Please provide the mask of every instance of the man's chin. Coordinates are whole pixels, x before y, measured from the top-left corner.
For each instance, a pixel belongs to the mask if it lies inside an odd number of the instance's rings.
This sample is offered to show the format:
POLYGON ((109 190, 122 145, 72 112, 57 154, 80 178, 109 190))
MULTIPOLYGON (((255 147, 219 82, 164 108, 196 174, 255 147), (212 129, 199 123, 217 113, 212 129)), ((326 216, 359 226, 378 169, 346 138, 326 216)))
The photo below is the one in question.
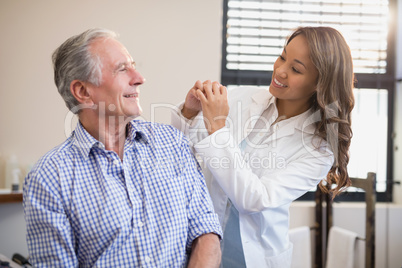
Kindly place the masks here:
POLYGON ((128 116, 129 119, 131 120, 135 119, 139 117, 141 117, 141 116, 143 112, 141 108, 139 111, 138 111, 134 114, 128 116))

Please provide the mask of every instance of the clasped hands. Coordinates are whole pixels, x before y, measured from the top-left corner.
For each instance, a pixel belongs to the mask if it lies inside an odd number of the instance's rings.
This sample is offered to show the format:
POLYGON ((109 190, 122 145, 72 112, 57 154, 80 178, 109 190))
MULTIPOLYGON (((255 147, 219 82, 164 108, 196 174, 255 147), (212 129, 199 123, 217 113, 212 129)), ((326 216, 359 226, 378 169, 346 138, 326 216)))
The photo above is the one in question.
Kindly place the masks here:
POLYGON ((209 135, 224 127, 229 112, 229 108, 227 96, 227 89, 218 82, 212 82, 209 80, 202 82, 198 80, 189 91, 186 97, 182 112, 183 116, 190 119, 197 115, 201 110, 203 111, 204 123, 209 135))

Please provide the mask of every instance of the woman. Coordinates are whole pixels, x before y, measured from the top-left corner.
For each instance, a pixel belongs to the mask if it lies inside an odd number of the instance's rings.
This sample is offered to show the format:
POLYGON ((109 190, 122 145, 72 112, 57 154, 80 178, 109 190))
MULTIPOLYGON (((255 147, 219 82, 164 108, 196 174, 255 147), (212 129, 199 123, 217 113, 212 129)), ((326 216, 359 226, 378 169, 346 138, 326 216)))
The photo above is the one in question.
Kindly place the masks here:
POLYGON ((214 205, 224 229, 224 239, 222 243, 222 267, 290 267, 292 247, 288 237, 289 215, 289 205, 296 199, 319 184, 325 189, 324 183, 336 184, 336 188, 329 190, 333 197, 350 185, 347 169, 350 140, 352 136, 350 115, 354 105, 353 90, 353 68, 350 50, 341 34, 333 28, 325 27, 305 27, 297 29, 288 39, 282 53, 275 62, 269 91, 251 87, 235 89, 227 92, 225 87, 216 82, 197 82, 189 92, 184 103, 173 117, 172 124, 186 133, 192 143, 197 156, 202 166, 214 205))

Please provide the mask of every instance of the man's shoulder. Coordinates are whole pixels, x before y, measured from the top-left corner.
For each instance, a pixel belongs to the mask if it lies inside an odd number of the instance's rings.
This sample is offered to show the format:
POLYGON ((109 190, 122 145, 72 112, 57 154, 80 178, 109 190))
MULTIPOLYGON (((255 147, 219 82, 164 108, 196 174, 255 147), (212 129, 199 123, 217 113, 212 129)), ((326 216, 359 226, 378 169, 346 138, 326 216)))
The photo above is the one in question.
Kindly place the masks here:
POLYGON ((34 168, 39 169, 45 167, 43 166, 48 166, 52 163, 57 165, 57 163, 58 163, 65 160, 67 155, 71 153, 73 143, 72 141, 72 137, 69 137, 62 143, 54 147, 49 151, 42 156, 37 162, 34 168))
POLYGON ((184 147, 189 146, 189 140, 185 137, 183 133, 173 126, 168 124, 151 122, 147 121, 136 121, 136 120, 132 122, 137 131, 139 131, 146 136, 146 138, 149 144, 156 148, 165 148, 165 150, 172 152, 178 150, 182 150, 184 147), (166 148, 170 148, 169 150, 166 148))
POLYGON ((183 137, 183 135, 180 131, 171 125, 167 124, 154 122, 137 120, 133 120, 132 122, 135 128, 148 136, 148 138, 170 135, 183 137))

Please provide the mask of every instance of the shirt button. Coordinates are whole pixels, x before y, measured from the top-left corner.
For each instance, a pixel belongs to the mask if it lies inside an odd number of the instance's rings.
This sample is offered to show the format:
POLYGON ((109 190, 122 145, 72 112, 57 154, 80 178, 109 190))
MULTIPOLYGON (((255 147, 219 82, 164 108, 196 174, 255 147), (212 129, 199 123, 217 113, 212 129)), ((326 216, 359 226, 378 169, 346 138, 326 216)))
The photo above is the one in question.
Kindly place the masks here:
POLYGON ((140 227, 141 227, 145 224, 143 222, 139 221, 137 226, 140 227))
POLYGON ((145 262, 149 263, 151 260, 152 259, 148 256, 145 257, 145 262))
POLYGON ((119 163, 119 160, 115 159, 114 161, 113 159, 113 164, 116 165, 120 164, 119 163))

